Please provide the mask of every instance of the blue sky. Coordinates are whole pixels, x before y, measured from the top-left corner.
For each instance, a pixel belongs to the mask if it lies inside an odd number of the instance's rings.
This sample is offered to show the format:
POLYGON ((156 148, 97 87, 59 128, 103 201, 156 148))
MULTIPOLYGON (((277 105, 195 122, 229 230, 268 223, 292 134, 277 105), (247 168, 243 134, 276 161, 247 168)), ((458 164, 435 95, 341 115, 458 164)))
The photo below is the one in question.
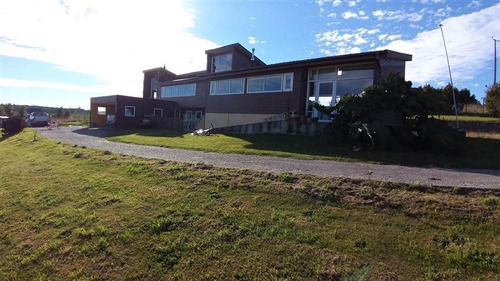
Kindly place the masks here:
POLYGON ((454 84, 459 88, 469 88, 479 99, 484 96, 485 85, 493 83, 494 48, 492 37, 500 40, 500 4, 498 0, 292 0, 258 0, 254 1, 204 0, 170 1, 156 0, 127 1, 99 0, 1 0, 0 5, 0 103, 90 108, 90 97, 116 94, 141 96, 143 75, 142 70, 165 65, 167 69, 177 74, 205 69, 206 63, 205 50, 238 42, 248 49, 256 48, 256 55, 268 64, 287 61, 387 49, 413 54, 413 61, 408 63, 406 76, 415 86, 428 84, 438 87, 448 84, 449 78, 442 37, 438 25, 442 23, 450 60, 454 84))

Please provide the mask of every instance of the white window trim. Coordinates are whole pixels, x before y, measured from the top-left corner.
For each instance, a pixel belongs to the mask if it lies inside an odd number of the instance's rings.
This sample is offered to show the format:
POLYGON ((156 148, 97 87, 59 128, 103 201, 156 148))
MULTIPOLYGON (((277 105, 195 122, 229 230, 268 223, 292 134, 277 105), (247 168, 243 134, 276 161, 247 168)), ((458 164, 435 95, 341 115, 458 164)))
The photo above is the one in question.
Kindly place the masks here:
POLYGON ((153 108, 153 113, 156 117, 155 111, 157 111, 157 110, 161 112, 160 116, 158 117, 163 118, 163 109, 159 108, 153 108))
POLYGON ((291 73, 284 73, 283 75, 282 86, 283 92, 293 91, 293 84, 294 76, 293 72, 291 73), (290 88, 285 88, 286 78, 288 76, 292 77, 291 78, 290 84, 290 88))
POLYGON ((102 116, 106 115, 107 109, 106 111, 106 107, 99 107, 98 105, 97 110, 97 114, 101 116, 102 116), (104 108, 104 111, 99 110, 101 109, 104 108))
POLYGON ((209 95, 213 96, 224 95, 231 95, 244 94, 245 92, 245 88, 246 78, 233 78, 235 79, 230 79, 218 80, 210 81, 210 86, 209 95), (236 92, 222 93, 218 93, 218 83, 221 81, 230 81, 229 89, 231 89, 231 81, 233 81, 234 80, 243 80, 243 87, 241 92, 236 92))
POLYGON ((135 117, 136 110, 135 106, 130 106, 126 105, 125 108, 124 116, 125 115, 127 117, 135 117), (127 114, 127 108, 133 108, 133 114, 127 114))

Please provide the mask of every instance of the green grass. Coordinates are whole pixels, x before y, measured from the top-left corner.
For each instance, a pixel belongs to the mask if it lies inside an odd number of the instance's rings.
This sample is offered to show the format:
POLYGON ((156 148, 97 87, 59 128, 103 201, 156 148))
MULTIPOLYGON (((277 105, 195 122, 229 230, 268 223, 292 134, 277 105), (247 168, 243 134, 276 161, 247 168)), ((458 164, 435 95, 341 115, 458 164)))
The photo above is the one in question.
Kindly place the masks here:
POLYGON ((260 173, 244 170, 215 168, 204 164, 186 164, 129 157, 54 142, 40 136, 34 141, 32 129, 0 142, 0 280, 181 280, 495 280, 500 273, 500 221, 499 191, 448 189, 426 186, 282 174, 260 173))
POLYGON ((115 132, 113 136, 107 138, 108 140, 121 142, 186 149, 226 153, 232 153, 288 157, 302 159, 315 159, 384 164, 392 164, 412 166, 428 166, 452 168, 475 168, 496 169, 500 168, 500 138, 488 138, 472 136, 467 137, 462 150, 459 154, 452 154, 413 150, 377 151, 366 151, 354 152, 349 145, 328 142, 325 138, 263 134, 255 135, 229 135, 219 134, 205 137, 195 136, 167 130, 155 129, 148 130, 120 130, 115 132))
MULTIPOLYGON (((459 115, 458 118, 459 122, 471 122, 492 123, 500 123, 500 118, 492 117, 477 116, 469 115, 459 115)), ((449 121, 455 121, 456 119, 455 115, 441 115, 438 119, 449 121)))

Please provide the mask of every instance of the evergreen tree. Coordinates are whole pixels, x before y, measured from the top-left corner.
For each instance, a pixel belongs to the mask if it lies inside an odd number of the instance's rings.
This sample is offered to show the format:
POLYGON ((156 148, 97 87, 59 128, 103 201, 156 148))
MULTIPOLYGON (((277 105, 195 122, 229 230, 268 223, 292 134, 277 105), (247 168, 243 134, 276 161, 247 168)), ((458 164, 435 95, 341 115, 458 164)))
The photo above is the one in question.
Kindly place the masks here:
POLYGON ((495 117, 496 117, 500 116, 500 86, 498 83, 494 83, 489 87, 487 87, 486 93, 486 97, 485 106, 488 113, 495 117))
POLYGON ((4 106, 4 109, 7 116, 11 117, 15 115, 15 112, 12 104, 9 103, 4 106))
POLYGON ((6 114, 5 109, 4 111, 4 106, 2 105, 0 105, 0 116, 5 116, 6 114))

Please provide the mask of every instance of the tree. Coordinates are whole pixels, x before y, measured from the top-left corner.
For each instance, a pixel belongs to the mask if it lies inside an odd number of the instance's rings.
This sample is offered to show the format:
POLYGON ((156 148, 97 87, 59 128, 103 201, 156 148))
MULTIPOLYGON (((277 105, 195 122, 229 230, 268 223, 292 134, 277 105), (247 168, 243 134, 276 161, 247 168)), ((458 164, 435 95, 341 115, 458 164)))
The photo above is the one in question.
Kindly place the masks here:
POLYGON ((62 118, 64 115, 64 110, 62 106, 58 109, 56 117, 57 116, 58 118, 62 118))
POLYGON ((15 112, 12 104, 9 103, 5 105, 4 108, 6 115, 10 117, 15 115, 15 112))
POLYGON ((5 110, 3 105, 0 105, 0 116, 5 116, 6 114, 5 110))
POLYGON ((494 83, 489 87, 487 87, 486 94, 485 106, 488 113, 495 117, 496 117, 500 116, 500 86, 498 83, 494 83))
POLYGON ((22 106, 19 110, 19 116, 23 118, 24 118, 28 115, 26 106, 22 106))
POLYGON ((71 113, 72 112, 68 109, 64 109, 64 113, 62 114, 64 114, 64 118, 66 118, 70 117, 71 113))

